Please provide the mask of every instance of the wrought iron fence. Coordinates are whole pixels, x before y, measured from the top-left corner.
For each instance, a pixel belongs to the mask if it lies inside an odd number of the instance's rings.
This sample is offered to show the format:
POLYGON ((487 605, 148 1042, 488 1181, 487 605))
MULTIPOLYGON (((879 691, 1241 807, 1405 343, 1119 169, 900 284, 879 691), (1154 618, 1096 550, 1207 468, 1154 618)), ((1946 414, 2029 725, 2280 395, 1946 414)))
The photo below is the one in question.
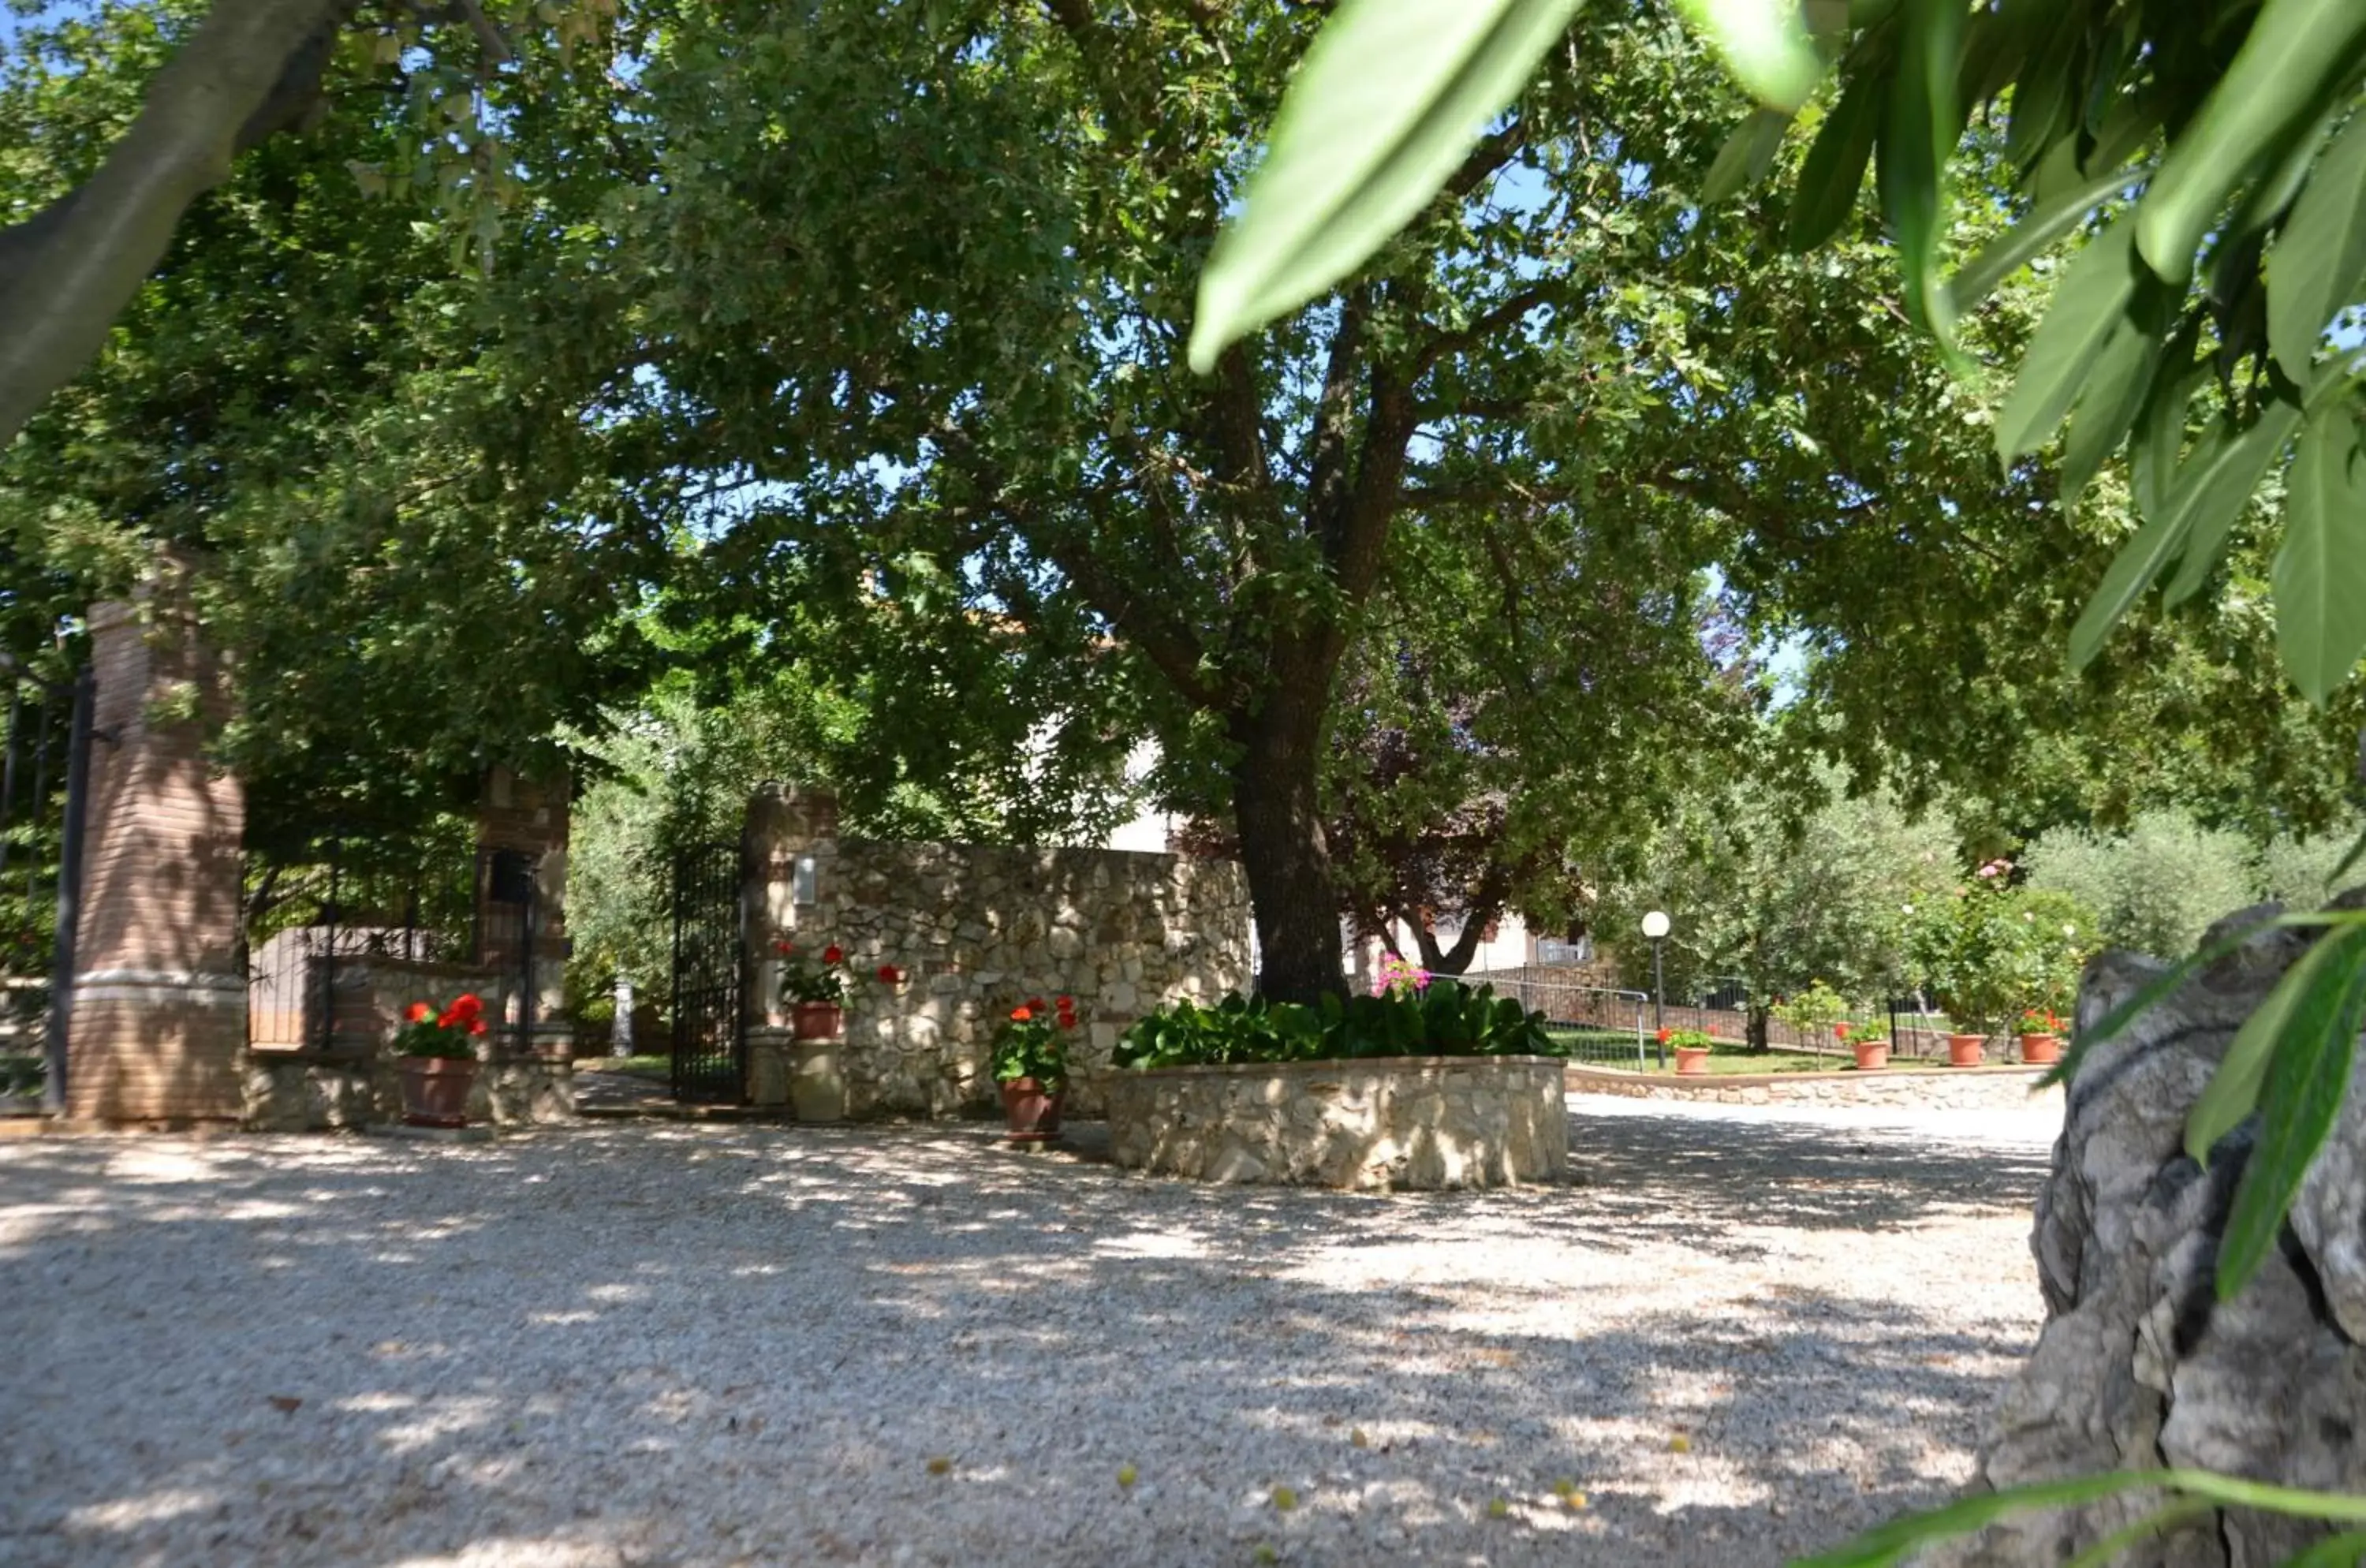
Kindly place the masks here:
POLYGON ((1584 985, 1570 978, 1573 971, 1533 965, 1468 974, 1460 977, 1469 985, 1492 985, 1497 995, 1516 999, 1527 1010, 1542 1012, 1556 1052, 1572 1060, 1628 1066, 1646 1066, 1655 1054, 1650 1025, 1651 998, 1642 992, 1584 985))
POLYGON ((329 835, 286 858, 250 855, 244 875, 244 932, 248 981, 248 1040, 253 1048, 362 1054, 377 1043, 359 1032, 373 1027, 366 1010, 338 1006, 361 981, 365 966, 352 961, 371 958, 450 963, 473 962, 478 940, 475 872, 467 851, 446 843, 349 840, 329 835))
POLYGON ((0 683, 6 691, 5 732, 0 732, 0 1099, 13 1111, 34 1103, 52 1114, 64 1109, 67 1011, 74 971, 74 930, 79 905, 82 832, 80 803, 87 792, 95 696, 92 672, 86 664, 64 678, 47 680, 0 654, 0 683))
MULTIPOLYGON (((1470 984, 1486 983, 1547 1016, 1548 1025, 1576 1060, 1659 1065, 1664 1055, 1655 1039, 1658 1030, 1700 1032, 1720 1046, 1744 1046, 1752 1043, 1750 987, 1740 976, 1712 976, 1685 994, 1655 999, 1644 992, 1586 985, 1573 977, 1584 971, 1550 965, 1530 965, 1465 975, 1470 984)), ((1848 1060, 1851 1055, 1837 1030, 1837 1023, 1885 1023, 1897 1056, 1944 1057, 1952 1023, 1924 995, 1886 998, 1873 1008, 1854 1008, 1835 1023, 1804 1028, 1774 1016, 1771 1004, 1762 1011, 1759 1037, 1769 1049, 1848 1060)))

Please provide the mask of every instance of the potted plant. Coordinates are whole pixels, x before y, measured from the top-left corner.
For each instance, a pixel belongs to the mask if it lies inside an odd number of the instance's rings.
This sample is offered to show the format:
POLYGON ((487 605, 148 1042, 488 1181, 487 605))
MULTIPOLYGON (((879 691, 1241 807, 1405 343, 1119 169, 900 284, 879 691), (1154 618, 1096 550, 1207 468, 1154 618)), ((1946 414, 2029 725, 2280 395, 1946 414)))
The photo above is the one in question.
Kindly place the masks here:
POLYGON ((480 998, 465 992, 445 1009, 426 1000, 411 1002, 394 1041, 405 1121, 411 1125, 454 1127, 466 1125, 468 1099, 478 1069, 477 1040, 489 1032, 480 998))
POLYGON ((2019 1028, 2019 1043, 2022 1063, 2032 1065, 2051 1065, 2059 1059, 2062 1020, 2049 1009, 2033 1008, 2022 1011, 2019 1028))
MULTIPOLYGON (((845 965, 845 950, 833 942, 823 947, 817 957, 809 956, 786 939, 775 942, 775 951, 783 960, 780 982, 782 998, 791 1012, 794 1037, 799 1041, 836 1039, 842 1032, 845 1000, 852 972, 845 965)), ((892 965, 880 965, 875 976, 883 985, 901 984, 904 973, 892 965)))
POLYGON ((1015 1142, 1041 1142, 1056 1134, 1067 1073, 1066 1035, 1078 1024, 1073 998, 1063 995, 1049 1008, 1042 998, 1032 998, 1013 1008, 993 1036, 990 1069, 1000 1091, 1010 1138, 1015 1142))
POLYGON ((1836 1027, 1836 1034, 1853 1052, 1857 1070, 1869 1071, 1886 1069, 1890 1049, 1890 1043, 1886 1021, 1844 1023, 1836 1027))
POLYGON ((1660 1030, 1658 1037, 1661 1043, 1670 1047, 1676 1059, 1675 1072, 1680 1076, 1705 1076, 1708 1070, 1707 1063, 1712 1047, 1711 1037, 1702 1030, 1660 1030))

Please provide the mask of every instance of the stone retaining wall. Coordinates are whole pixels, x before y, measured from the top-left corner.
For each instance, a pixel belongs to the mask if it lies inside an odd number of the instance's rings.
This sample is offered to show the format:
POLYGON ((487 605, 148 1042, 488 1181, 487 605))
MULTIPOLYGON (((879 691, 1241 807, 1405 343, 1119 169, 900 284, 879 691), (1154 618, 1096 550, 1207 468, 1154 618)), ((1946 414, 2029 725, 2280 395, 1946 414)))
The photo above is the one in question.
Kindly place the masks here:
MULTIPOLYGON (((750 920, 750 1041, 787 1024, 773 941, 785 938, 808 950, 839 943, 858 978, 849 996, 838 1066, 846 1116, 942 1115, 990 1110, 996 1095, 986 1070, 992 1032, 1012 1007, 1031 998, 1073 995, 1085 1025, 1072 1044, 1071 1115, 1098 1115, 1100 1074, 1121 1030, 1148 1010, 1184 997, 1210 1005, 1251 980, 1248 897, 1237 863, 1115 851, 874 841, 839 837, 834 800, 822 791, 773 789, 760 795, 749 812, 748 859, 759 918, 750 920), (906 972, 904 984, 888 987, 868 978, 883 964, 906 972)), ((760 1104, 782 1075, 761 1063, 753 1095, 760 1104)))
POLYGON ((2034 1097, 2058 1111, 2062 1102, 2059 1086, 2036 1091, 2037 1079, 2048 1069, 2032 1066, 1919 1069, 1903 1071, 1711 1075, 1687 1078, 1572 1065, 1564 1068, 1567 1091, 1662 1100, 1682 1100, 1742 1104, 1822 1104, 1909 1109, 2005 1110, 2025 1108, 2034 1097))
MULTIPOLYGON (((461 989, 475 989, 498 1017, 504 980, 476 967, 371 955, 340 958, 336 968, 338 1036, 355 1043, 354 1049, 330 1051, 250 1049, 242 1053, 242 1126, 254 1131, 296 1132, 355 1129, 401 1120, 400 1090, 391 1037, 409 1001, 425 997, 446 1002, 461 989)), ((524 1056, 509 1054, 507 1031, 488 1035, 467 1112, 471 1120, 502 1126, 567 1124, 576 1121, 571 1063, 558 1055, 524 1056)))
POLYGON ((1107 1072, 1098 1076, 1109 1120, 1111 1156, 1119 1165, 1208 1180, 1312 1184, 1377 1190, 1485 1187, 1561 1180, 1565 1177, 1568 1139, 1560 1062, 1546 1057, 1418 1057, 1107 1072))

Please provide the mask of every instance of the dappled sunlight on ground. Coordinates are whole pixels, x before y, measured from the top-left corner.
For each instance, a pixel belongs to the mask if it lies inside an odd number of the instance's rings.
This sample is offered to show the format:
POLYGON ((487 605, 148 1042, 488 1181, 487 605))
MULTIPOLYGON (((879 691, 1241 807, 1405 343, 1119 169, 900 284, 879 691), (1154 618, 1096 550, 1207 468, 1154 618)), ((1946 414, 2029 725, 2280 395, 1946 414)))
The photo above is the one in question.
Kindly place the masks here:
POLYGON ((360 1138, 55 1139, 0 1146, 0 1312, 21 1329, 0 1382, 11 1428, 0 1493, 0 1560, 29 1563, 1250 1563, 1263 1545, 1283 1561, 1767 1564, 1939 1495, 1969 1474, 1971 1439, 2041 1318, 2024 1242, 2043 1139, 1945 1143, 1917 1134, 1624 1111, 1573 1115, 1573 1184, 1493 1193, 1370 1196, 1189 1185, 1000 1148, 977 1126, 875 1130, 624 1122, 454 1147, 360 1138))

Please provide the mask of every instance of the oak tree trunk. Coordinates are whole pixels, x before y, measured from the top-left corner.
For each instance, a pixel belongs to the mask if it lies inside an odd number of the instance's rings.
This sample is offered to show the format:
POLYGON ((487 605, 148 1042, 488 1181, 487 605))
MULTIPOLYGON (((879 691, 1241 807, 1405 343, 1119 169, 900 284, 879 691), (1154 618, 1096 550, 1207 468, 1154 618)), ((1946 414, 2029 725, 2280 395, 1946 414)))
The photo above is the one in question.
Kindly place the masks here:
POLYGON ((1326 682, 1312 694, 1279 683, 1256 717, 1234 728, 1243 749, 1232 771, 1234 815, 1260 949, 1258 989, 1270 999, 1312 1002, 1325 993, 1346 993, 1339 901, 1319 807, 1317 767, 1326 682))

